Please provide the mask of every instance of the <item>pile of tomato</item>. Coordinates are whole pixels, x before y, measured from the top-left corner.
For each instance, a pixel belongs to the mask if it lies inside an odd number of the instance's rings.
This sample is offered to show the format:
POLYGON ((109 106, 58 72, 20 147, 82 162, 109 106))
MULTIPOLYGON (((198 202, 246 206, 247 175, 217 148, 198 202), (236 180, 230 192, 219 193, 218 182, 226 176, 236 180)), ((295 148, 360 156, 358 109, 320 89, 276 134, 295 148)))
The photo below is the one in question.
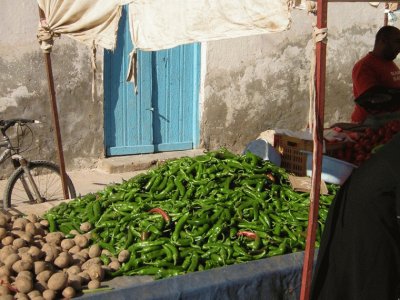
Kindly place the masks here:
POLYGON ((389 142, 396 133, 400 132, 400 120, 393 120, 386 123, 382 126, 376 129, 371 128, 367 128, 363 131, 355 132, 347 132, 348 136, 354 141, 352 142, 347 142, 344 148, 337 151, 335 157, 352 163, 356 165, 360 165, 366 160, 370 158, 373 154, 380 146, 385 144, 389 142))

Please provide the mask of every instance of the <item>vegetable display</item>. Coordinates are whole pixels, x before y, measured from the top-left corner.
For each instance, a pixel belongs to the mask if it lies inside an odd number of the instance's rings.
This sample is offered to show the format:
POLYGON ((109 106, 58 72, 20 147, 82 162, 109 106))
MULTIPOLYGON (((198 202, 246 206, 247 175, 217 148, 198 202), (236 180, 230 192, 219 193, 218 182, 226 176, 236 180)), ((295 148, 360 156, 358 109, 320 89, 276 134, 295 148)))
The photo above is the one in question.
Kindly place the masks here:
MULTIPOLYGON (((107 250, 99 257, 107 270, 107 275, 113 276, 126 275, 154 275, 156 279, 274 256, 304 250, 309 206, 309 193, 296 193, 289 184, 287 171, 248 152, 244 155, 236 155, 223 148, 193 158, 187 157, 167 161, 159 166, 120 184, 111 185, 96 193, 85 195, 51 209, 43 216, 49 221, 49 228, 51 232, 61 231, 71 240, 75 234, 82 234, 82 223, 90 233, 90 240, 81 242, 98 247, 92 251, 107 250), (121 257, 116 264, 115 257, 121 257)), ((330 195, 321 195, 317 237, 318 243, 329 206, 338 187, 333 185, 328 185, 330 195)))
POLYGON ((87 240, 88 234, 81 235, 77 234, 73 239, 66 239, 64 234, 60 232, 48 233, 48 221, 41 219, 33 214, 23 217, 0 212, 0 299, 58 299, 62 297, 69 299, 86 290, 82 287, 87 285, 87 291, 94 292, 100 285, 99 281, 103 279, 104 271, 100 258, 102 252, 93 254, 88 247, 87 240))
POLYGON ((348 132, 348 136, 355 141, 346 143, 346 147, 335 155, 337 158, 359 165, 363 162, 368 159, 382 146, 391 140, 394 134, 398 133, 400 130, 400 120, 392 120, 380 127, 375 129, 371 128, 367 128, 360 132, 348 132))

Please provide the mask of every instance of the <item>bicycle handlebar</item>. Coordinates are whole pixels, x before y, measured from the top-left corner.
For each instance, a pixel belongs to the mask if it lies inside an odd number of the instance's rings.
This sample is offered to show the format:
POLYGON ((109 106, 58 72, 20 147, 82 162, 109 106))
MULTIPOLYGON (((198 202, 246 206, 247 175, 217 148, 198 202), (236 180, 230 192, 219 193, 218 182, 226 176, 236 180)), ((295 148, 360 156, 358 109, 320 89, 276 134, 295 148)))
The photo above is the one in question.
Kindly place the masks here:
POLYGON ((40 123, 40 121, 31 119, 26 119, 20 118, 18 119, 0 120, 0 127, 3 132, 7 130, 10 127, 15 125, 16 124, 21 124, 23 125, 29 123, 40 123))

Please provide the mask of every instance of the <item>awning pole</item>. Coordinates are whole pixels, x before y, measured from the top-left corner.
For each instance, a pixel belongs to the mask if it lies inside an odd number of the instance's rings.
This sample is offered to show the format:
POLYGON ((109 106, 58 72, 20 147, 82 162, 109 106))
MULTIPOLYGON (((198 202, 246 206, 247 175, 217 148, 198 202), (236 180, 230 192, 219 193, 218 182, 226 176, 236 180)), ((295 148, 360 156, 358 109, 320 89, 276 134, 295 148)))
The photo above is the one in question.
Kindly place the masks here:
MULTIPOLYGON (((312 181, 310 197, 310 204, 307 234, 307 238, 304 258, 300 298, 302 300, 308 300, 310 296, 310 291, 313 267, 315 247, 316 232, 318 221, 318 214, 320 191, 322 163, 323 141, 324 116, 325 96, 326 57, 326 41, 319 41, 316 45, 316 78, 315 87, 316 85, 315 121, 313 125, 313 154, 312 181)), ((327 0, 317 0, 317 29, 327 28, 327 0)))
POLYGON ((388 14, 387 10, 389 9, 389 5, 386 1, 385 5, 384 20, 384 26, 388 25, 388 14))
MULTIPOLYGON (((59 162, 64 199, 69 199, 69 195, 66 182, 67 177, 66 175, 64 159, 62 143, 59 123, 57 103, 56 100, 56 95, 54 85, 54 81, 53 77, 51 60, 50 53, 44 53, 45 60, 47 73, 48 82, 50 97, 52 112, 52 116, 53 124, 55 131, 55 137, 57 145, 59 162)), ((45 19, 45 15, 42 9, 39 6, 39 14, 40 20, 45 19)))

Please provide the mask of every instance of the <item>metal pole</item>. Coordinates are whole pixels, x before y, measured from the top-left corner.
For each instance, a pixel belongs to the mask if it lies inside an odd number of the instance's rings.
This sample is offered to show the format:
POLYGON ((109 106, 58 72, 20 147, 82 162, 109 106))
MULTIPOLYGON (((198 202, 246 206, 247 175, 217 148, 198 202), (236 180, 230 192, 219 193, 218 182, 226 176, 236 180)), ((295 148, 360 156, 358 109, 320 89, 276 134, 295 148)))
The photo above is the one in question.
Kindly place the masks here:
MULTIPOLYGON (((44 53, 48 82, 50 97, 52 112, 52 116, 53 124, 55 131, 55 138, 57 145, 61 177, 62 185, 63 189, 64 199, 69 199, 69 195, 66 182, 67 182, 67 178, 65 168, 64 158, 63 151, 61 136, 59 122, 57 105, 56 96, 54 85, 54 81, 53 77, 51 60, 50 53, 44 53)), ((43 10, 39 6, 39 14, 40 20, 45 19, 45 15, 43 10)))
MULTIPOLYGON (((315 84, 316 88, 315 121, 313 125, 313 154, 312 183, 310 197, 310 204, 306 244, 302 274, 302 278, 300 300, 308 300, 310 296, 310 291, 312 276, 314 258, 315 246, 316 230, 318 222, 318 211, 320 192, 322 161, 324 117, 325 93, 326 59, 326 45, 324 41, 319 41, 316 46, 316 80, 315 84)), ((327 28, 327 0, 317 0, 317 28, 327 28)))

